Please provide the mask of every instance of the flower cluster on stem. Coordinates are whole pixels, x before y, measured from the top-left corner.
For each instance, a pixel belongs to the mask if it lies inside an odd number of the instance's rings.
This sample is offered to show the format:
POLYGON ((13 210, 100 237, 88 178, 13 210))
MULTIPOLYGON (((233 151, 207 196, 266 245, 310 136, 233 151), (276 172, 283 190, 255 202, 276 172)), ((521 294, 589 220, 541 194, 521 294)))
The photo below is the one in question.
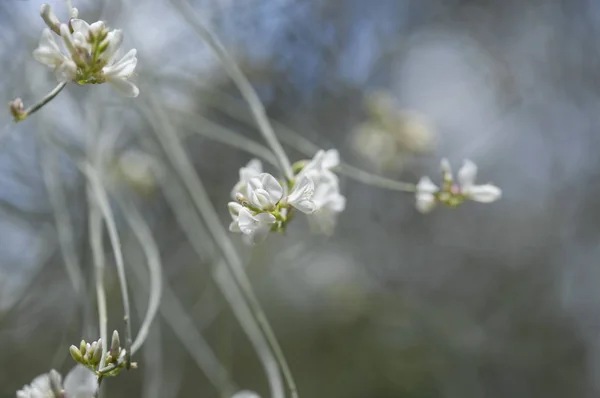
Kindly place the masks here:
POLYGON ((314 217, 331 220, 335 213, 343 211, 345 204, 345 198, 339 193, 339 182, 337 176, 330 170, 339 165, 339 155, 336 150, 319 151, 312 160, 299 162, 293 166, 297 172, 292 180, 278 181, 273 175, 263 172, 261 162, 256 159, 251 160, 246 166, 241 168, 239 174, 240 179, 232 191, 231 196, 235 201, 228 203, 229 211, 233 220, 230 226, 230 231, 244 234, 251 243, 258 243, 264 240, 270 231, 284 232, 288 223, 293 217, 296 210, 314 217))
POLYGON ((441 166, 443 181, 442 186, 438 187, 430 178, 426 176, 421 178, 416 187, 416 206, 419 211, 423 213, 429 213, 438 203, 450 207, 457 207, 467 200, 470 200, 483 203, 490 203, 498 200, 501 196, 501 189, 494 185, 490 184, 475 185, 475 181, 477 173, 477 166, 471 160, 465 160, 457 175, 458 183, 454 181, 451 167, 447 159, 442 159, 441 166))
POLYGON ((10 112, 16 122, 23 120, 46 104, 56 96, 68 82, 75 82, 79 84, 99 84, 107 82, 123 95, 129 97, 138 97, 139 89, 135 84, 128 80, 133 74, 137 65, 136 49, 132 49, 119 59, 118 55, 123 39, 123 32, 118 29, 110 30, 102 20, 88 25, 86 21, 77 18, 79 12, 75 8, 71 10, 70 18, 66 24, 61 22, 48 4, 42 4, 40 14, 47 26, 42 33, 38 46, 33 52, 34 59, 52 69, 60 84, 40 102, 24 110, 23 102, 18 98, 9 103, 10 112))

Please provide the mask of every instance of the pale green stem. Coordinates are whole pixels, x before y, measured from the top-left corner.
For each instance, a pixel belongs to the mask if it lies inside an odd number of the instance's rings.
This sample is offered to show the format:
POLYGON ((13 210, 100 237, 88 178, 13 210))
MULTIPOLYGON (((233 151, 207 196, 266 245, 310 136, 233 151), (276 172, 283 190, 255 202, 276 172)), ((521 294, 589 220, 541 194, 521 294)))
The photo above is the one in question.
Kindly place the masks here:
POLYGON ((260 131, 277 158, 281 171, 288 180, 292 180, 294 176, 291 164, 283 148, 279 142, 267 117, 265 109, 256 92, 228 52, 215 34, 202 23, 200 17, 192 7, 184 0, 172 0, 175 6, 183 17, 195 30, 205 43, 209 46, 221 63, 227 73, 233 81, 248 104, 260 131))
POLYGON ((24 120, 32 114, 36 112, 56 97, 64 88, 67 84, 67 82, 61 82, 49 93, 44 97, 41 101, 25 110, 17 117, 15 117, 15 122, 18 122, 24 120))
MULTIPOLYGON (((119 279, 123 303, 124 313, 125 329, 127 360, 129 361, 131 354, 131 316, 128 290, 124 264, 119 236, 114 217, 106 192, 100 178, 95 170, 88 162, 79 165, 80 169, 86 176, 90 184, 93 196, 97 204, 106 223, 111 243, 115 257, 115 262, 119 279)), ((103 345, 106 342, 102 341, 103 345)))
MULTIPOLYGON (((173 331, 188 350, 194 360, 207 377, 224 396, 231 396, 237 389, 228 373, 220 363, 207 342, 195 328, 193 322, 166 282, 164 283, 164 293, 161 308, 161 313, 173 331)), ((124 200, 117 200, 129 225, 141 246, 147 259, 151 282, 150 292, 151 300, 147 313, 149 313, 152 305, 152 297, 160 297, 160 293, 156 293, 157 288, 160 292, 162 287, 156 287, 155 282, 161 285, 162 278, 152 283, 152 274, 157 272, 161 274, 161 262, 159 250, 149 227, 135 206, 124 200)), ((136 267, 132 268, 140 286, 145 288, 146 284, 142 283, 143 277, 141 270, 136 267)), ((132 346, 132 353, 135 352, 136 342, 132 346)), ((142 327, 138 336, 142 334, 142 327)), ((146 315, 146 320, 150 318, 146 315)))
POLYGON ((147 311, 141 326, 135 339, 131 345, 131 355, 135 354, 137 350, 141 347, 147 337, 151 325, 159 308, 162 291, 162 275, 160 255, 149 228, 136 207, 127 200, 116 195, 114 196, 122 210, 123 215, 142 246, 146 255, 148 268, 150 278, 150 293, 147 311))
MULTIPOLYGON (((244 330, 254 345, 262 361, 268 376, 274 398, 282 398, 284 394, 281 387, 277 365, 274 369, 271 365, 273 353, 281 367, 287 369, 287 365, 276 340, 253 292, 235 248, 226 233, 210 200, 187 155, 177 138, 176 132, 164 113, 163 108, 150 96, 151 106, 149 110, 141 108, 150 121, 156 118, 158 127, 156 134, 168 157, 182 179, 198 211, 204 220, 227 265, 231 270, 239 286, 244 292, 243 296, 250 301, 252 310, 256 318, 246 315, 247 308, 245 302, 230 301, 232 308, 244 330), (258 325, 262 326, 263 333, 258 325)), ((289 374, 285 376, 290 386, 290 390, 295 391, 295 386, 289 374)), ((221 285, 221 290, 225 289, 221 285)))

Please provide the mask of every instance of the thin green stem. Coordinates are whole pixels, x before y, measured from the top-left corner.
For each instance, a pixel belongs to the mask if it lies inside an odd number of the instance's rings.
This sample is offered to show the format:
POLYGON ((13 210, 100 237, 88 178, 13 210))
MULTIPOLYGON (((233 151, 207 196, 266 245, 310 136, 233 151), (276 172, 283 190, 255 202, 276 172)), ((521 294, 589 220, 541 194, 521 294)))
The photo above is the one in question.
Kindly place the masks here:
POLYGON ((36 112, 56 97, 64 88, 68 82, 61 82, 49 93, 38 103, 21 112, 17 115, 15 115, 15 122, 23 121, 32 114, 36 112))

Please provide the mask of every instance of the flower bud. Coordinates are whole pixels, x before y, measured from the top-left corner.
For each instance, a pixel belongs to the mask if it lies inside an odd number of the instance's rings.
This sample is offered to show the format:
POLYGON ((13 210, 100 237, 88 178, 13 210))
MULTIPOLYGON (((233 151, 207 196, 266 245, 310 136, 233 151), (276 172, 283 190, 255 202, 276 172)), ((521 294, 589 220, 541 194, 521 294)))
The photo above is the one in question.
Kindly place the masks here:
POLYGON ((57 17, 52 10, 50 4, 42 4, 40 10, 40 14, 42 18, 48 27, 57 34, 60 34, 59 26, 60 28, 60 22, 57 17))
POLYGON ((9 108, 12 115, 15 121, 20 121, 25 119, 26 115, 24 111, 24 106, 22 101, 20 98, 16 98, 16 99, 10 102, 9 103, 9 108))
POLYGON ((81 341, 80 345, 79 350, 83 356, 85 354, 87 347, 87 342, 86 344, 85 340, 81 340, 81 341))
POLYGON ((91 360, 92 364, 96 365, 96 364, 100 363, 102 355, 102 347, 101 340, 98 340, 98 343, 93 353, 91 360))
POLYGON ((83 362, 83 356, 81 352, 76 346, 72 345, 71 345, 69 349, 70 353, 72 357, 76 362, 81 363, 83 362))
POLYGON ((119 356, 118 355, 120 350, 120 342, 119 335, 117 330, 116 329, 113 333, 110 351, 111 356, 115 358, 119 356))

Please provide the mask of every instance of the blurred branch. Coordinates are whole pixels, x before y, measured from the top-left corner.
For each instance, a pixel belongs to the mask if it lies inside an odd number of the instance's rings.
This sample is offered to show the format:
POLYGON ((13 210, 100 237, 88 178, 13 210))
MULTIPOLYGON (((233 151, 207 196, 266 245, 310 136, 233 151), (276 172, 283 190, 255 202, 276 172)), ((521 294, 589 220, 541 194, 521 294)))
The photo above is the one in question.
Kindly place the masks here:
POLYGON ((247 102, 260 131, 277 158, 280 167, 282 172, 287 179, 291 181, 294 177, 294 175, 291 164, 283 148, 279 142, 268 119, 263 105, 255 91, 251 85, 215 34, 202 23, 202 19, 188 3, 184 0, 172 0, 172 2, 181 15, 194 29, 198 34, 211 49, 222 64, 228 74, 234 82, 247 102))

